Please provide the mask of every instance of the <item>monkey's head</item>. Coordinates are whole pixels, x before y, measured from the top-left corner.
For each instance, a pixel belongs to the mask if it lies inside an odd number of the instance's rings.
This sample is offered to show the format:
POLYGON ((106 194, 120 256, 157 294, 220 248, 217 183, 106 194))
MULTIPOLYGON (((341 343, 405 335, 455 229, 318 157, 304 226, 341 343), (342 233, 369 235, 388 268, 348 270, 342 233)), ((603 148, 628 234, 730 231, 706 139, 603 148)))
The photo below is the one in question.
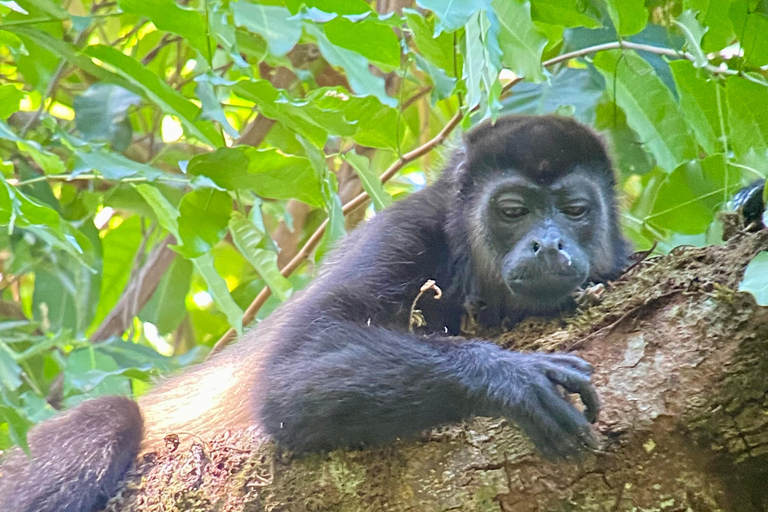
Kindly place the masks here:
POLYGON ((601 139, 588 128, 568 118, 552 116, 538 117, 514 116, 499 119, 494 125, 486 121, 466 134, 463 158, 450 177, 455 188, 461 219, 454 217, 450 222, 463 224, 461 231, 469 243, 473 278, 482 282, 473 285, 482 302, 490 301, 522 314, 550 314, 558 312, 569 302, 572 292, 584 283, 614 278, 625 264, 629 249, 620 232, 615 205, 615 180, 611 163, 601 139), (507 296, 488 298, 488 294, 502 294, 507 296))

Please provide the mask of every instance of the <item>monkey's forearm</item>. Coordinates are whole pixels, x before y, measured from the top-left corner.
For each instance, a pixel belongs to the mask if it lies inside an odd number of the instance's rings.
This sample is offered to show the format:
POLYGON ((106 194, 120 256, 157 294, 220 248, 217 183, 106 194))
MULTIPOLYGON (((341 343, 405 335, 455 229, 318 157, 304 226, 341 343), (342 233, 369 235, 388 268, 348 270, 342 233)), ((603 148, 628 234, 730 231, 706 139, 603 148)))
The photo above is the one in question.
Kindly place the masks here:
POLYGON ((472 356, 470 347, 450 339, 424 338, 379 328, 340 323, 334 323, 305 333, 306 338, 301 347, 284 356, 277 354, 267 376, 269 386, 261 410, 261 420, 267 429, 280 443, 296 452, 327 450, 346 446, 357 447, 410 437, 430 427, 464 419, 473 413, 472 394, 461 378, 471 378, 469 369, 463 366, 472 356))

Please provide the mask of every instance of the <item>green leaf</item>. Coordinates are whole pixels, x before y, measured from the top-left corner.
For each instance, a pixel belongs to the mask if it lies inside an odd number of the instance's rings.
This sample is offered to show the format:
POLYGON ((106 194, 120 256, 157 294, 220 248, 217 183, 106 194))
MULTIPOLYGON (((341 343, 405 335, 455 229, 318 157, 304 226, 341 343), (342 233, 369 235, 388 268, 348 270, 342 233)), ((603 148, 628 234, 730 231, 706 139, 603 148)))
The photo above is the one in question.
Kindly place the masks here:
POLYGON ((358 175, 365 190, 371 198, 377 211, 383 210, 392 203, 392 197, 384 189, 380 180, 370 168, 369 160, 365 156, 359 155, 353 150, 345 154, 344 159, 351 165, 358 175))
POLYGON ((349 50, 333 45, 319 27, 308 23, 305 27, 308 33, 315 37, 322 55, 331 65, 340 67, 344 69, 351 88, 358 94, 375 96, 384 104, 390 106, 397 106, 397 101, 387 95, 383 78, 375 75, 369 70, 369 61, 358 52, 349 50))
POLYGON ((253 81, 241 81, 233 87, 233 92, 239 96, 255 103, 259 108, 259 112, 263 115, 284 124, 286 127, 319 145, 325 144, 328 134, 327 130, 312 118, 307 111, 289 101, 285 96, 284 91, 278 90, 269 82, 265 80, 255 80, 253 81))
POLYGON ((40 144, 35 141, 30 140, 18 139, 16 142, 17 147, 22 153, 31 157, 34 162, 38 164, 43 171, 47 174, 62 174, 65 170, 65 166, 60 157, 56 154, 45 150, 40 144))
POLYGON ((702 42, 702 47, 705 52, 715 52, 720 50, 732 43, 735 37, 734 27, 728 14, 732 0, 684 0, 683 7, 684 10, 692 10, 700 12, 697 17, 703 26, 707 27, 707 31, 702 42))
POLYGON ((208 41, 206 26, 202 15, 197 11, 180 6, 173 0, 119 0, 118 3, 121 9, 125 12, 150 19, 157 29, 173 33, 183 37, 188 44, 199 52, 202 56, 207 57, 211 51, 208 41))
POLYGON ((71 17, 68 11, 56 3, 51 0, 26 0, 24 3, 30 4, 41 11, 55 18, 63 20, 71 17))
POLYGON ((227 119, 222 107, 221 103, 217 97, 212 83, 208 80, 198 80, 195 91, 202 105, 201 118, 215 121, 219 123, 229 136, 235 139, 239 137, 239 133, 232 126, 227 119))
POLYGON ((80 95, 74 98, 73 107, 75 111, 75 119, 76 127, 87 141, 110 141, 116 149, 123 150, 130 144, 133 131, 127 115, 129 108, 140 103, 141 98, 132 92, 119 86, 101 83, 96 83, 80 95))
POLYGON ((729 10, 729 14, 734 26, 737 30, 740 45, 744 52, 744 56, 747 62, 756 66, 763 66, 768 64, 768 14, 754 11, 755 0, 734 0, 729 10))
POLYGON ((94 150, 90 152, 80 151, 76 153, 75 165, 73 171, 74 175, 86 172, 93 171, 98 173, 110 180, 118 181, 124 178, 135 176, 143 176, 149 180, 153 180, 163 175, 162 171, 148 165, 131 160, 118 153, 94 150))
POLYGON ((113 73, 102 67, 96 64, 88 57, 82 54, 79 48, 74 45, 54 37, 50 34, 41 30, 25 26, 6 26, 0 25, 0 31, 7 30, 30 40, 41 47, 62 58, 103 82, 111 83, 119 85, 127 89, 137 92, 130 82, 123 79, 120 75, 113 73))
POLYGON ((243 1, 231 3, 235 24, 260 35, 267 41, 270 53, 276 56, 282 56, 288 53, 298 42, 302 33, 302 23, 300 19, 291 19, 291 12, 284 7, 268 5, 254 4, 243 1))
MULTIPOLYGON (((465 40, 466 46, 464 64, 464 78, 467 91, 467 108, 473 109, 483 101, 483 107, 480 114, 485 113, 486 107, 490 110, 494 119, 502 106, 498 101, 501 90, 501 86, 497 79, 499 72, 501 53, 498 43, 498 20, 494 17, 492 21, 487 17, 488 11, 481 11, 472 16, 465 27, 465 40)), ((495 16, 491 10, 490 15, 495 16)))
POLYGON ((250 160, 248 171, 250 185, 257 194, 263 197, 277 199, 289 199, 294 198, 313 206, 323 206, 323 196, 320 188, 321 184, 308 159, 301 157, 285 155, 275 149, 249 149, 245 151, 250 160))
POLYGON ((727 78, 726 85, 726 90, 729 109, 729 130, 728 141, 737 156, 744 156, 751 150, 762 152, 768 150, 768 116, 765 109, 768 104, 768 88, 737 76, 727 78))
POLYGON ((350 14, 362 14, 371 12, 371 6, 364 0, 286 0, 286 4, 293 14, 298 13, 302 4, 309 8, 314 8, 327 13, 350 14))
POLYGON ((277 253, 261 247, 264 234, 248 219, 238 212, 233 212, 229 224, 230 231, 235 244, 242 254, 256 270, 272 291, 282 302, 290 296, 292 289, 292 285, 280 272, 277 266, 277 253))
POLYGON ((426 19, 420 12, 410 9, 404 9, 403 12, 406 18, 408 27, 413 35, 413 41, 418 49, 421 56, 426 59, 434 65, 446 72, 450 76, 454 76, 454 47, 453 38, 451 34, 445 32, 435 35, 434 19, 426 19))
POLYGON ((14 352, 8 347, 4 341, 0 340, 0 383, 6 390, 16 390, 22 385, 21 374, 23 370, 16 362, 14 352))
POLYGON ((722 207, 724 203, 740 185, 740 173, 727 169, 725 158, 722 154, 717 154, 700 161, 696 160, 682 165, 669 174, 659 188, 651 212, 645 221, 652 221, 655 226, 684 234, 692 234, 703 233, 714 220, 716 212, 722 207))
POLYGON ((223 238, 226 233, 230 215, 232 210, 232 200, 228 193, 212 189, 199 189, 185 195, 179 207, 180 216, 178 220, 180 240, 180 245, 175 249, 181 254, 188 258, 193 258, 209 252, 211 248, 223 238))
POLYGON ((444 31, 453 32, 464 26, 468 21, 470 17, 480 11, 489 7, 489 2, 486 0, 417 0, 416 3, 421 7, 433 11, 439 20, 435 28, 435 36, 439 35, 444 31))
POLYGON ((675 169, 681 164, 697 156, 696 142, 671 92, 657 76, 649 63, 631 51, 617 50, 599 53, 594 59, 594 65, 605 78, 609 95, 625 111, 628 125, 638 134, 639 138, 655 157, 658 165, 669 172, 675 169))
POLYGON ((178 117, 185 128, 202 142, 214 147, 223 146, 223 139, 214 126, 208 122, 196 120, 200 110, 196 105, 177 92, 160 77, 146 68, 139 62, 129 57, 118 50, 104 45, 95 45, 86 47, 85 52, 90 56, 98 59, 114 67, 116 72, 135 87, 143 91, 147 98, 158 106, 167 114, 172 114, 178 117))
POLYGON ((148 203, 154 212, 160 225, 167 231, 174 235, 177 240, 180 240, 178 218, 180 213, 157 188, 147 184, 136 185, 136 189, 148 203))
POLYGON ((709 63, 707 57, 701 46, 701 41, 707 29, 700 24, 696 17, 695 13, 691 10, 687 10, 677 17, 674 21, 675 25, 682 31, 686 41, 686 49, 693 55, 695 67, 700 68, 705 66, 709 63))
POLYGON ((574 27, 597 28, 601 26, 599 19, 598 13, 589 12, 589 2, 575 2, 572 0, 534 0, 531 4, 531 16, 534 21, 539 22, 567 27, 574 27))
POLYGON ((717 103, 717 83, 706 74, 697 72, 692 63, 686 60, 682 59, 669 63, 679 97, 680 106, 686 119, 698 142, 709 155, 718 152, 718 141, 720 129, 719 115, 717 103))
POLYGON ((739 284, 739 291, 751 293, 759 306, 768 306, 768 251, 762 251, 755 256, 746 267, 743 278, 739 284))
POLYGON ((139 314, 139 318, 143 321, 153 323, 162 335, 173 332, 179 325, 187 314, 185 300, 189 289, 192 276, 193 264, 188 260, 181 258, 175 258, 169 269, 163 276, 155 292, 139 314))
POLYGON ((10 84, 0 85, 0 119, 5 120, 12 114, 18 111, 20 102, 26 95, 24 91, 10 84))
POLYGON ((645 7, 644 0, 606 0, 606 5, 610 18, 619 34, 625 36, 636 34, 644 29, 648 20, 648 13, 645 7))
POLYGON ((223 312, 227 318, 229 325, 235 329, 239 335, 242 333, 242 320, 243 312, 233 299, 227 287, 226 281, 219 275, 215 268, 213 256, 209 253, 192 260, 198 273, 202 276, 207 285, 208 291, 219 310, 223 312))
POLYGON ((32 456, 26 438, 26 434, 33 424, 24 417, 19 414, 14 408, 3 405, 0 405, 0 419, 8 425, 9 433, 11 439, 14 443, 22 448, 28 456, 32 456))
POLYGON ((541 65, 542 54, 548 40, 538 31, 531 17, 531 5, 529 1, 509 0, 493 0, 493 8, 500 25, 498 40, 502 53, 502 64, 517 74, 535 82, 543 81, 544 77, 543 69, 541 65))
POLYGON ((323 28, 328 39, 333 45, 356 52, 373 62, 381 64, 393 69, 400 67, 400 43, 392 27, 379 22, 374 18, 368 17, 362 20, 353 22, 347 18, 339 16, 324 24, 323 28))

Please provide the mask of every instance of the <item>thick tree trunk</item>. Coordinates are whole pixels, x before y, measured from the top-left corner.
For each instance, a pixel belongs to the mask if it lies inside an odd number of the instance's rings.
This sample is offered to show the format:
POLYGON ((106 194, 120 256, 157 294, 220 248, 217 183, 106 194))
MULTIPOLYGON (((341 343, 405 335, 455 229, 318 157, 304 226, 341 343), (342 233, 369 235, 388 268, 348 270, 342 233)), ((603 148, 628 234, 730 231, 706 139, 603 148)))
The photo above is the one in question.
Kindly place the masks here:
POLYGON ((503 345, 521 349, 573 349, 596 366, 595 380, 604 407, 596 427, 602 448, 579 462, 548 463, 536 456, 528 440, 505 420, 480 418, 468 424, 431 432, 422 440, 380 449, 319 455, 296 461, 275 453, 273 445, 257 432, 229 432, 211 440, 196 440, 189 446, 169 449, 144 459, 132 473, 122 494, 109 505, 113 511, 398 511, 630 511, 634 510, 763 512, 768 510, 768 308, 756 307, 750 295, 735 292, 745 264, 759 251, 768 249, 768 231, 740 236, 723 247, 681 249, 666 257, 641 263, 601 296, 600 303, 562 322, 545 324, 529 321, 499 339, 503 345))

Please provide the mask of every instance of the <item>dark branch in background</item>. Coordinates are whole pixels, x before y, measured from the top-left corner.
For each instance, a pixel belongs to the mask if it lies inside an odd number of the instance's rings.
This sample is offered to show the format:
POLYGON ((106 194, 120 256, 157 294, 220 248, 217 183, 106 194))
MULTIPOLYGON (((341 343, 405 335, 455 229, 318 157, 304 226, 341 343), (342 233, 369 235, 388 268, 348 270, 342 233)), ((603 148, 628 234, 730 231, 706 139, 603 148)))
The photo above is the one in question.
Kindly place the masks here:
POLYGON ((133 318, 149 300, 154 293, 161 279, 176 256, 175 252, 170 249, 169 244, 175 242, 173 235, 169 235, 151 251, 144 266, 135 274, 135 278, 130 280, 117 303, 90 338, 91 342, 103 341, 114 335, 119 335, 127 330, 133 318))
MULTIPOLYGON (((592 46, 557 56, 542 63, 542 67, 550 67, 574 58, 583 57, 593 53, 615 49, 628 49, 647 52, 672 57, 677 57, 693 61, 694 57, 690 54, 672 49, 621 41, 616 41, 608 43, 592 46)), ((464 117, 463 113, 459 110, 437 136, 423 145, 397 159, 380 177, 383 184, 390 179, 408 163, 424 155, 442 143, 464 117)), ((293 273, 311 253, 321 240, 328 223, 327 218, 316 230, 293 258, 281 269, 281 273, 285 278, 293 273)), ((271 295, 271 290, 265 286, 250 304, 243 316, 243 325, 247 325, 253 321, 257 313, 271 295)), ((366 192, 363 192, 342 206, 345 215, 355 210, 368 202, 369 198, 366 192)), ((236 337, 235 329, 229 329, 216 343, 210 352, 209 357, 230 344, 236 337)), ((501 95, 508 93, 514 85, 522 81, 525 77, 517 77, 504 85, 501 95)), ((725 73, 724 71, 709 65, 707 69, 713 72, 725 73)))

